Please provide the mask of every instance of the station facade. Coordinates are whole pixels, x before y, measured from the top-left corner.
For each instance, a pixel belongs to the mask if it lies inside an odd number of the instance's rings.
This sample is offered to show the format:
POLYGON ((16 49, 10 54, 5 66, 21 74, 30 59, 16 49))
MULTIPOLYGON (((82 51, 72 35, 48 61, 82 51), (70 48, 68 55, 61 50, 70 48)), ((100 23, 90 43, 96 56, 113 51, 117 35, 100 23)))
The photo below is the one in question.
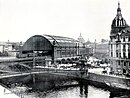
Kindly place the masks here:
POLYGON ((112 22, 111 29, 110 38, 110 42, 109 44, 110 48, 109 47, 110 52, 109 50, 110 60, 111 69, 114 73, 125 74, 130 74, 130 27, 122 16, 121 12, 120 3, 118 3, 117 14, 113 21, 112 22))
POLYGON ((23 57, 40 56, 45 57, 52 60, 56 60, 64 58, 69 58, 74 57, 72 58, 79 56, 84 56, 89 55, 89 50, 91 49, 87 47, 83 44, 76 40, 72 38, 59 36, 47 35, 35 35, 31 37, 24 43, 25 44, 21 47, 19 57, 23 57))

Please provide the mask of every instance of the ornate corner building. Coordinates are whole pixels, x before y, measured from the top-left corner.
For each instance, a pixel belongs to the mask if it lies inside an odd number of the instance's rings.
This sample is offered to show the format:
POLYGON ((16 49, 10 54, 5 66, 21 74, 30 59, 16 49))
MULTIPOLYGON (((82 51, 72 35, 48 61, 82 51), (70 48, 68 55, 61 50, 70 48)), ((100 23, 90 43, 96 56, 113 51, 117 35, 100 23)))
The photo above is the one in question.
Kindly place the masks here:
POLYGON ((110 36, 110 44, 109 42, 110 50, 109 48, 110 52, 109 50, 110 60, 110 65, 112 72, 116 73, 125 74, 130 74, 130 27, 126 22, 124 18, 122 16, 121 12, 120 3, 118 3, 117 14, 113 21, 112 22, 110 36))

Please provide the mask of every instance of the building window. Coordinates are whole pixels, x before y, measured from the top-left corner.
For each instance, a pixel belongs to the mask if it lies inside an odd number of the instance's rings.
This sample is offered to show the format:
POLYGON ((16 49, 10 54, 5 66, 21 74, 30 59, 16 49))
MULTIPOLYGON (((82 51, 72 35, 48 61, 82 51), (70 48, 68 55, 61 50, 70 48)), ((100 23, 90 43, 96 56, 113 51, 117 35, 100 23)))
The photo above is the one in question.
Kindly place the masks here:
POLYGON ((130 69, 130 62, 128 62, 129 66, 130 69))
POLYGON ((123 37, 123 42, 125 42, 125 37, 123 37))
POLYGON ((118 53, 116 53, 117 58, 118 57, 118 53))
POLYGON ((123 45, 123 51, 126 51, 126 47, 127 46, 123 45))
POLYGON ((124 51, 123 53, 123 57, 125 58, 126 57, 126 53, 124 51))
POLYGON ((120 61, 118 61, 118 65, 120 65, 120 61))
POLYGON ((128 54, 128 59, 130 59, 130 51, 128 54))
POLYGON ((127 73, 126 72, 125 68, 124 70, 123 68, 123 74, 127 73))
POLYGON ((124 62, 124 66, 126 66, 126 62, 124 62))
POLYGON ((125 45, 123 45, 123 49, 125 49, 125 45))
POLYGON ((116 57, 118 57, 118 50, 116 50, 116 57))
POLYGON ((111 52, 111 57, 113 57, 113 52, 111 52))
POLYGON ((118 44, 116 44, 116 48, 118 48, 118 44))
POLYGON ((111 51, 113 47, 113 46, 111 43, 111 51))
POLYGON ((128 37, 128 41, 130 41, 130 37, 128 37))
POLYGON ((128 44, 128 48, 130 51, 130 44, 128 44))
POLYGON ((121 53, 119 53, 119 57, 121 58, 121 53))

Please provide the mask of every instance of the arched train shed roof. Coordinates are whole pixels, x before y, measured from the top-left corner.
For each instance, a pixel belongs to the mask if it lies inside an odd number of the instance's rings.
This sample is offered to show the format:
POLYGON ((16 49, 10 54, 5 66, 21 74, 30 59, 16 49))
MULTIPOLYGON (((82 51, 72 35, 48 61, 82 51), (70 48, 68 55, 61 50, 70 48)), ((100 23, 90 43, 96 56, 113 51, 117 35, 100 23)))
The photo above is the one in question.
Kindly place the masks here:
POLYGON ((75 47, 77 45, 78 41, 72 38, 59 36, 47 35, 35 35, 31 37, 24 43, 23 47, 23 51, 46 51, 54 49, 53 48, 53 46, 62 47, 75 47))

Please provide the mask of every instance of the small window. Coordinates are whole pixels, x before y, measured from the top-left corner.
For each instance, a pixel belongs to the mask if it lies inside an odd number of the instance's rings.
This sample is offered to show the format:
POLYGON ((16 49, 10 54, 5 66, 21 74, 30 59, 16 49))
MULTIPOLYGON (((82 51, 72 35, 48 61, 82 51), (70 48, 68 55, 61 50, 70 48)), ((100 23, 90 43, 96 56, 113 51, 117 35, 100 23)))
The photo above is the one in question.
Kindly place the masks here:
POLYGON ((130 59, 130 52, 128 52, 128 59, 130 59))
POLYGON ((121 53, 119 53, 119 57, 121 58, 121 53))
POLYGON ((124 44, 123 47, 124 51, 126 47, 124 44))
POLYGON ((129 65, 130 68, 130 62, 128 63, 129 65))
POLYGON ((112 50, 113 46, 111 43, 111 48, 112 50))
POLYGON ((123 42, 125 42, 125 37, 123 37, 123 42))
POLYGON ((118 61, 119 66, 120 65, 120 61, 118 61))
POLYGON ((124 62, 124 66, 126 66, 126 62, 124 62))
POLYGON ((113 52, 111 52, 111 57, 113 57, 113 52))
POLYGON ((116 50, 116 57, 118 57, 118 50, 116 50))
POLYGON ((118 57, 118 53, 116 53, 117 58, 118 57))
POLYGON ((130 37, 128 37, 128 41, 130 41, 130 37))
POLYGON ((118 48, 118 44, 116 44, 116 48, 118 48))
POLYGON ((126 53, 124 51, 123 53, 123 57, 125 58, 126 57, 126 53))
POLYGON ((125 68, 124 70, 123 68, 123 74, 127 73, 126 72, 125 68))

